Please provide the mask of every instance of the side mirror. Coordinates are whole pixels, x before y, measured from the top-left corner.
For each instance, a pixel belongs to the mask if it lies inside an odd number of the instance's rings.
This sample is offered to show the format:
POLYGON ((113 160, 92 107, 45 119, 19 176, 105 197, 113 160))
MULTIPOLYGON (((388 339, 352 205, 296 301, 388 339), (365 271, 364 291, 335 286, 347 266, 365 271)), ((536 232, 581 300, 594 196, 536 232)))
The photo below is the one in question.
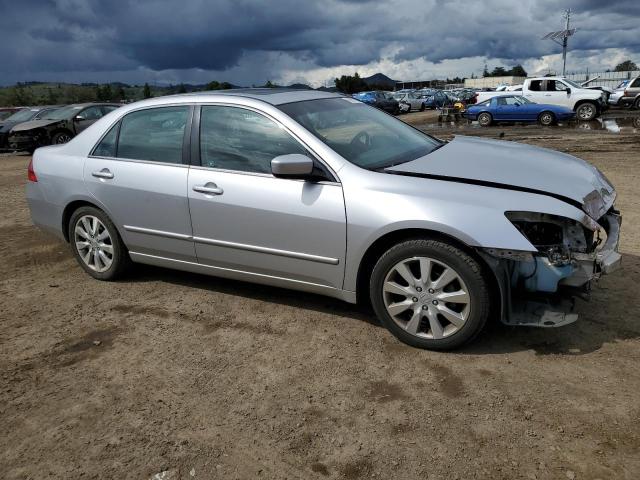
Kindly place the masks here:
POLYGON ((567 87, 566 90, 567 94, 571 94, 571 88, 567 87))
POLYGON ((271 169, 273 176, 281 178, 302 178, 311 175, 313 171, 313 160, 305 155, 299 154, 288 154, 275 157, 271 161, 271 169))
POLYGON ((81 114, 74 116, 74 121, 80 121, 85 120, 85 117, 81 114))

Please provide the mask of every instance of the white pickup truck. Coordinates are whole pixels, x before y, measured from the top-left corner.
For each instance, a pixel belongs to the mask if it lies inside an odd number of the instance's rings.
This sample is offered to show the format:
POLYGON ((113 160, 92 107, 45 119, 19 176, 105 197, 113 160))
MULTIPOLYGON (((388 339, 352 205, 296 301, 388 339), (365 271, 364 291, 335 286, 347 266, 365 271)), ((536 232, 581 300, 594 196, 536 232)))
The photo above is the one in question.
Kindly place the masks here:
POLYGON ((561 77, 541 77, 526 79, 523 84, 521 92, 478 92, 475 103, 480 103, 495 96, 519 94, 536 103, 566 106, 574 110, 578 120, 587 121, 594 119, 608 108, 605 93, 599 90, 585 88, 571 81, 561 77))

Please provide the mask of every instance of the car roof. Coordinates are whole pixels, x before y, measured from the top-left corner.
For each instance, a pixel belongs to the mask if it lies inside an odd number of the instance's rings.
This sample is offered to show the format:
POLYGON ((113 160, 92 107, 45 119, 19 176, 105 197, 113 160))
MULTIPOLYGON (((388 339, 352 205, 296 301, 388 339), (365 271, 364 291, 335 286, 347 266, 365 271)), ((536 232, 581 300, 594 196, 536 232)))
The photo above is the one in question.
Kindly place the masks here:
POLYGON ((211 95, 232 96, 250 98, 263 101, 272 105, 278 105, 302 101, 318 99, 343 97, 344 95, 338 93, 302 89, 270 88, 247 88, 245 89, 240 89, 218 90, 180 94, 174 96, 192 98, 197 101, 200 100, 206 101, 211 95))

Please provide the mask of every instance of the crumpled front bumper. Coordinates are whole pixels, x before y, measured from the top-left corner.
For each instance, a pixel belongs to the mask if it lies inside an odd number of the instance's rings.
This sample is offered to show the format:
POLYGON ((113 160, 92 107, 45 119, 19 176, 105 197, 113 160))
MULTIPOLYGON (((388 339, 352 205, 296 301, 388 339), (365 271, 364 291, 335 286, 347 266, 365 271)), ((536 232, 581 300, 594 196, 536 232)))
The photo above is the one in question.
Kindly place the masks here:
MULTIPOLYGON (((534 288, 529 294, 514 290, 511 280, 514 271, 504 259, 498 259, 497 252, 490 249, 483 252, 483 256, 494 269, 503 303, 501 318, 502 322, 509 325, 543 327, 559 327, 575 322, 579 316, 574 312, 575 296, 586 298, 592 281, 617 270, 621 265, 621 255, 619 251, 620 230, 622 221, 621 215, 612 209, 597 221, 606 233, 606 241, 599 249, 589 253, 580 253, 572 252, 570 265, 554 267, 546 257, 533 257, 517 261, 512 252, 509 258, 516 261, 516 266, 526 261, 531 265, 538 264, 533 271, 538 274, 549 273, 543 280, 548 288, 534 288), (554 282, 553 274, 557 270, 558 275, 554 282), (556 291, 556 285, 564 290, 556 291)), ((535 281, 534 275, 528 275, 528 279, 535 281)))

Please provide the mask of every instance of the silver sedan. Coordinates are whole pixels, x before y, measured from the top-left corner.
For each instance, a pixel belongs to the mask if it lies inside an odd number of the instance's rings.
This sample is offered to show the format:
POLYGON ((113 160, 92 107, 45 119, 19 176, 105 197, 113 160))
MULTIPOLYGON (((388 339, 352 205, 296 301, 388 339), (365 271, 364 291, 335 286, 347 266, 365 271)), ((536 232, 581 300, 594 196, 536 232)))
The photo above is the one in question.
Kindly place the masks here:
POLYGON ((80 266, 92 277, 103 281, 120 278, 132 261, 317 293, 352 302, 369 302, 382 323, 401 341, 420 348, 451 349, 473 339, 490 318, 510 325, 559 326, 574 321, 572 297, 586 295, 592 279, 614 270, 620 263, 618 244, 620 217, 614 206, 616 191, 595 167, 566 154, 515 143, 458 136, 450 143, 431 137, 364 103, 334 93, 258 89, 161 97, 127 105, 107 115, 65 145, 37 149, 29 166, 27 196, 34 224, 68 242, 80 266))

